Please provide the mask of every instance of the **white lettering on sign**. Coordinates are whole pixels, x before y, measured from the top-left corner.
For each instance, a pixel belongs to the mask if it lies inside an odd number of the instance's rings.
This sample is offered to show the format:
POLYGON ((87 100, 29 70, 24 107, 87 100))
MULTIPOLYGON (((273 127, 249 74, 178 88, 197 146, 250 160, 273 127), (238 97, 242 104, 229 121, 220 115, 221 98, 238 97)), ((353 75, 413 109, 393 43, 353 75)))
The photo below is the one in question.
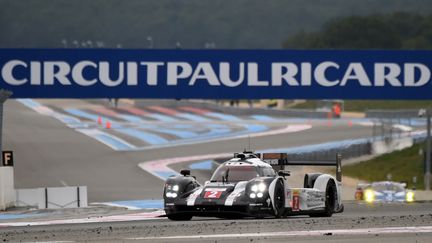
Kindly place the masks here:
POLYGON ((25 84, 28 80, 29 79, 24 78, 20 79, 16 78, 13 74, 13 70, 21 67, 22 68, 27 68, 28 66, 25 62, 17 60, 13 60, 8 62, 3 66, 2 71, 2 77, 5 82, 11 85, 15 85, 13 86, 25 84))
POLYGON ((68 86, 75 85, 87 87, 87 86, 102 85, 108 87, 114 87, 122 85, 131 86, 136 86, 140 84, 145 84, 149 86, 165 85, 172 86, 214 86, 237 87, 243 85, 254 87, 281 87, 286 86, 291 87, 307 87, 312 85, 326 87, 345 86, 380 87, 388 86, 395 87, 419 87, 429 84, 431 77, 431 70, 428 65, 421 63, 406 63, 402 65, 395 63, 374 63, 371 69, 366 69, 363 63, 354 62, 342 67, 339 63, 328 61, 324 61, 316 64, 308 63, 276 62, 268 64, 264 67, 255 62, 240 62, 236 63, 222 62, 218 63, 202 62, 195 63, 181 62, 135 62, 131 61, 125 62, 117 62, 82 60, 73 64, 63 61, 47 61, 43 62, 35 61, 9 60, 1 66, 1 77, 4 82, 12 86, 30 85, 35 86, 48 86, 59 85, 68 86))
POLYGON ((83 70, 86 68, 91 68, 95 69, 98 67, 97 66, 94 62, 86 61, 81 61, 74 66, 72 70, 72 75, 73 79, 78 85, 85 86, 89 86, 94 85, 97 81, 97 79, 95 78, 91 79, 87 79, 83 77, 83 70))

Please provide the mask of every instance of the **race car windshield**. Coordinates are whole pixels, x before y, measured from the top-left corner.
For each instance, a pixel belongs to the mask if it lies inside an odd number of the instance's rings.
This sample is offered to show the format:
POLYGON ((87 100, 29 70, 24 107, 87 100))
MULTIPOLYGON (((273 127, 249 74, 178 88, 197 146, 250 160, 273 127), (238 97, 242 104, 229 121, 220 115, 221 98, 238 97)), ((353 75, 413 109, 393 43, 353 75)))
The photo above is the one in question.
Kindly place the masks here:
POLYGON ((389 183, 385 183, 387 184, 372 184, 372 189, 376 191, 392 191, 399 192, 404 191, 404 189, 401 185, 397 184, 389 183))
POLYGON ((250 180, 259 176, 259 174, 256 167, 252 166, 220 166, 214 173, 211 179, 212 182, 231 182, 246 181, 250 180))

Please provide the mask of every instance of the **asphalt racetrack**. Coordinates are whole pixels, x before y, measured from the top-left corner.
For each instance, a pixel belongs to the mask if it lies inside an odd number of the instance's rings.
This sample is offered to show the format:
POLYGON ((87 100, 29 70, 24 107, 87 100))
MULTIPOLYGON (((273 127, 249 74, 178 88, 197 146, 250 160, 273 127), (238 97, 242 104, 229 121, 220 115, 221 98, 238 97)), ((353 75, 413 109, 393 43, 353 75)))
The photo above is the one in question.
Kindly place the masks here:
MULTIPOLYGON (((141 119, 125 113, 111 113, 90 102, 76 101, 38 101, 45 106, 32 109, 20 102, 9 99, 5 105, 3 149, 15 151, 15 188, 22 188, 76 185, 87 185, 89 202, 105 202, 127 200, 162 199, 163 180, 140 168, 138 164, 142 162, 190 156, 239 152, 249 145, 242 129, 254 129, 255 134, 281 129, 288 124, 300 124, 299 121, 270 121, 242 117, 240 121, 216 121, 208 129, 215 129, 223 134, 224 129, 240 136, 221 140, 223 136, 200 140, 188 138, 190 142, 171 145, 170 140, 176 138, 173 134, 186 137, 208 131, 193 128, 206 122, 186 120, 198 118, 182 113, 174 113, 168 110, 157 110, 158 114, 149 114, 158 119, 167 119, 165 112, 171 112, 179 121, 170 123, 183 126, 188 133, 178 133, 159 121, 150 121, 145 128, 122 121, 119 117, 131 120, 141 119), (96 131, 118 139, 134 149, 116 150, 104 143, 96 139, 90 131, 96 131), (103 116, 113 115, 112 128, 108 129, 97 125, 88 112, 95 109, 103 116), (52 114, 65 114, 73 111, 74 118, 68 117, 78 128, 54 118, 52 114), (162 135, 151 131, 152 126, 164 127, 166 134, 162 135), (247 122, 254 125, 239 127, 239 122, 247 122), (83 126, 87 129, 84 133, 79 131, 83 126), (130 129, 137 129, 131 134, 130 129), (81 123, 75 122, 78 117, 81 123)), ((337 242, 432 242, 432 205, 429 201, 410 204, 386 204, 368 205, 346 201, 345 211, 330 218, 313 218, 301 216, 278 219, 246 219, 230 220, 207 218, 195 218, 191 221, 183 222, 170 221, 163 217, 117 222, 97 222, 74 224, 60 224, 37 226, 10 227, 0 226, 0 241, 10 242, 75 242, 79 241, 98 242, 268 242, 314 242, 318 241, 337 242)), ((256 150, 286 148, 372 136, 372 128, 358 123, 348 124, 346 120, 335 121, 330 126, 326 120, 301 121, 310 124, 311 128, 290 133, 280 133, 251 137, 251 147, 256 150)), ((175 171, 190 163, 182 163, 172 166, 175 171)), ((199 173, 202 180, 209 172, 199 173)), ((95 216, 90 212, 87 217, 95 216)))
MULTIPOLYGON (((208 142, 203 141, 195 144, 172 146, 139 151, 115 151, 109 147, 79 132, 48 116, 39 114, 18 102, 12 100, 5 103, 4 131, 3 146, 4 150, 13 150, 15 158, 15 188, 25 188, 73 185, 84 185, 88 186, 90 202, 122 200, 149 199, 160 199, 163 185, 163 181, 137 167, 140 162, 162 159, 198 155, 239 152, 248 147, 248 138, 208 142)), ((335 124, 328 128, 326 121, 317 122, 310 129, 299 132, 251 138, 251 147, 256 150, 284 148, 334 141, 372 136, 372 128, 365 126, 356 126, 348 127, 346 123, 335 124)))
POLYGON ((6 241, 37 242, 140 242, 289 242, 315 242, 319 241, 332 242, 430 242, 432 234, 431 220, 432 222, 431 203, 393 204, 365 205, 363 204, 345 203, 345 213, 334 215, 330 218, 311 218, 307 216, 301 216, 278 219, 250 219, 228 220, 208 218, 195 218, 191 221, 181 222, 169 221, 166 217, 143 221, 62 225, 0 228, 0 240, 6 241))

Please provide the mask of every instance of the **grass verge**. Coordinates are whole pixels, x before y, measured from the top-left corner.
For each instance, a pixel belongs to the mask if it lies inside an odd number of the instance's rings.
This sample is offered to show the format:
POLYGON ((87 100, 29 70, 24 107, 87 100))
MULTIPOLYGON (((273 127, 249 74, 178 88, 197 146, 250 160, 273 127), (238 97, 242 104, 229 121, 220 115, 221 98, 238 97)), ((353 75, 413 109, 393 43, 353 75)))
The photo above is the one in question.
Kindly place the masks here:
POLYGON ((408 183, 408 188, 412 188, 413 184, 417 189, 424 189, 423 179, 424 177, 424 173, 423 154, 419 155, 419 150, 425 145, 421 144, 418 144, 409 148, 391 153, 382 155, 373 159, 350 165, 343 166, 343 172, 344 176, 347 176, 370 182, 387 180, 387 175, 391 174, 393 181, 404 181, 408 183), (413 176, 417 177, 417 182, 413 183, 413 176))

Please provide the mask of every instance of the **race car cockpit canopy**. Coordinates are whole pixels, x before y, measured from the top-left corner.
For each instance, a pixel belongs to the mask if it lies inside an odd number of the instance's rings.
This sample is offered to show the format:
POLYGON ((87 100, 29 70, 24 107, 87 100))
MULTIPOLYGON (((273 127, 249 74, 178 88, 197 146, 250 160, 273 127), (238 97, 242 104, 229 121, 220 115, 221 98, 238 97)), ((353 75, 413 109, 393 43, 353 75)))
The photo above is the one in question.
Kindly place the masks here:
POLYGON ((229 165, 223 164, 217 168, 210 180, 212 182, 231 182, 248 181, 255 178, 260 176, 260 174, 258 170, 258 167, 250 165, 229 165))
POLYGON ((377 191, 391 191, 400 192, 405 191, 405 188, 403 184, 401 183, 391 182, 387 181, 385 182, 376 182, 372 183, 370 187, 374 190, 377 191))

